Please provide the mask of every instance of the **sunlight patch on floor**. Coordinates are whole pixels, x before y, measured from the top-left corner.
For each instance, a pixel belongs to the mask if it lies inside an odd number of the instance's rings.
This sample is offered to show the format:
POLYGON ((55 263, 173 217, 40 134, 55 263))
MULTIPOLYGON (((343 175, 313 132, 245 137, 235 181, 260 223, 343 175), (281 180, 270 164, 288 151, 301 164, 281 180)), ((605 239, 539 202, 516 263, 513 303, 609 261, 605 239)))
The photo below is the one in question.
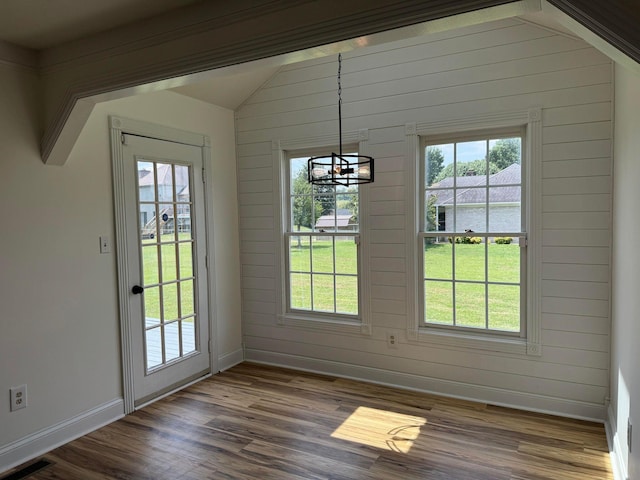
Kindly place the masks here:
POLYGON ((366 407, 359 407, 330 435, 334 438, 350 441, 382 449, 404 453, 408 453, 420 434, 420 428, 428 422, 422 417, 407 415, 394 412, 366 407))

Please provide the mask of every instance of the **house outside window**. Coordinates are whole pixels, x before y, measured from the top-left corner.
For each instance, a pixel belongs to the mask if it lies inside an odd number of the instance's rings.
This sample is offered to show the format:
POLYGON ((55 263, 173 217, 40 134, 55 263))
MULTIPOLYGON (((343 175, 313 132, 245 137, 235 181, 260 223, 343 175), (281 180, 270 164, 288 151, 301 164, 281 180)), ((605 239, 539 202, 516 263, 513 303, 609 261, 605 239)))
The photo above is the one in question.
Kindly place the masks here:
POLYGON ((159 224, 161 234, 171 234, 177 226, 179 232, 191 232, 191 213, 189 203, 189 187, 188 170, 184 168, 174 168, 169 164, 157 164, 155 172, 150 163, 143 163, 141 168, 138 172, 138 192, 140 204, 140 224, 143 239, 154 238, 159 224), (174 213, 173 182, 176 181, 176 211, 174 213), (156 215, 156 206, 153 200, 157 196, 161 201, 158 215, 156 215))
POLYGON ((524 130, 520 128, 468 135, 426 138, 421 139, 421 159, 419 247, 419 276, 422 290, 419 300, 419 317, 421 326, 466 332, 522 337, 526 335, 526 209, 523 160, 524 130))
POLYGON ((335 319, 358 320, 360 316, 359 251, 359 193, 357 184, 349 187, 337 186, 313 185, 308 182, 307 160, 317 152, 309 150, 285 154, 286 205, 284 229, 286 281, 286 309, 288 313, 308 315, 335 319))

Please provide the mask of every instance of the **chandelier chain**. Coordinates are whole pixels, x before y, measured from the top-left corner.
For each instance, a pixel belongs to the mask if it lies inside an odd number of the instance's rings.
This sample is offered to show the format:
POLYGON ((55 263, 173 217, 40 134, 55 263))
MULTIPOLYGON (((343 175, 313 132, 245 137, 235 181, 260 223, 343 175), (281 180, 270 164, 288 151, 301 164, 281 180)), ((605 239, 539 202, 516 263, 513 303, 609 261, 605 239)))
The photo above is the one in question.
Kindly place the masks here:
POLYGON ((374 157, 358 153, 344 155, 343 150, 342 119, 342 54, 338 54, 338 61, 337 77, 338 103, 339 155, 334 152, 329 155, 309 157, 307 165, 309 183, 316 185, 327 185, 348 187, 361 184, 372 183, 374 179, 374 157))
POLYGON ((342 90, 341 79, 342 59, 342 54, 339 54, 338 61, 338 74, 337 78, 338 86, 338 92, 339 102, 342 103, 342 90))
POLYGON ((341 158, 343 154, 342 147, 342 115, 341 111, 342 103, 342 90, 341 79, 342 59, 342 55, 343 54, 339 53, 338 58, 338 74, 337 78, 338 86, 338 106, 339 116, 338 114, 339 120, 339 151, 341 158))

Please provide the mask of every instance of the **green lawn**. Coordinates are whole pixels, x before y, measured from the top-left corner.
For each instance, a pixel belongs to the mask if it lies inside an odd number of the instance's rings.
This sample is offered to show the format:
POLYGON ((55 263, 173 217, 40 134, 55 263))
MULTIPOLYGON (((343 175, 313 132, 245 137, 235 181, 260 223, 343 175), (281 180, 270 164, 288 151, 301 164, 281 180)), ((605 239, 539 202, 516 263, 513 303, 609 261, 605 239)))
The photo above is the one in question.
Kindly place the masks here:
POLYGON ((358 315, 357 264, 357 248, 352 237, 335 238, 335 243, 331 237, 291 237, 290 243, 291 297, 291 308, 306 310, 317 310, 358 315), (309 274, 312 264, 314 275, 309 274), (334 290, 337 292, 334 305, 334 290))
MULTIPOLYGON (((180 233, 178 238, 181 243, 176 244, 158 245, 155 239, 143 239, 142 251, 143 262, 145 315, 148 320, 153 319, 160 321, 160 299, 161 289, 164 309, 164 320, 168 321, 194 313, 194 306, 192 252, 192 244, 188 241, 191 237, 189 233, 180 233), (160 270, 162 270, 162 282, 181 281, 167 285, 153 287, 149 286, 160 282, 160 270), (180 266, 179 273, 176 258, 178 258, 180 266)), ((173 234, 161 235, 160 242, 170 242, 176 240, 173 234)))
MULTIPOLYGON (((489 244, 485 254, 485 245, 446 244, 431 244, 425 246, 425 303, 427 320, 432 323, 453 325, 454 272, 453 255, 455 249, 455 295, 456 325, 480 328, 485 328, 486 297, 484 284, 472 283, 485 280, 485 265, 489 282, 510 283, 514 285, 488 284, 489 309, 488 314, 490 328, 508 331, 519 331, 519 305, 520 249, 518 245, 505 245, 489 244)), ((357 265, 357 248, 352 237, 343 238, 295 236, 290 239, 291 301, 292 308, 304 310, 316 310, 358 315, 357 265)), ((165 321, 194 313, 192 255, 191 242, 158 246, 154 239, 143 240, 144 286, 159 283, 159 270, 158 251, 162 262, 162 280, 166 282, 177 280, 182 281, 162 287, 165 321), (176 247, 180 264, 179 273, 176 264, 176 247), (177 295, 180 288, 180 303, 177 295)), ((146 317, 160 319, 160 287, 146 287, 144 292, 146 317)), ((161 237, 162 242, 173 241, 173 234, 161 237)), ((190 239, 189 234, 179 234, 180 241, 190 239)))
POLYGON ((426 316, 429 322, 449 325, 453 325, 453 300, 454 296, 453 273, 453 256, 455 250, 455 297, 456 325, 470 327, 485 328, 486 307, 485 286, 474 282, 487 280, 491 282, 510 283, 516 285, 488 284, 488 318, 489 328, 508 331, 520 331, 520 289, 518 285, 520 280, 520 247, 515 244, 504 245, 490 244, 485 252, 485 244, 474 245, 462 244, 434 244, 425 246, 425 296, 426 316))
MULTIPOLYGON (((520 331, 520 265, 520 247, 514 244, 508 245, 489 244, 486 252, 484 244, 475 245, 457 244, 435 244, 425 246, 425 303, 427 320, 432 323, 453 325, 454 274, 453 255, 455 249, 455 325, 485 329, 486 304, 485 285, 473 282, 485 282, 511 283, 515 285, 488 284, 488 318, 489 328, 510 331, 520 331)), ((290 239, 289 257, 291 274, 290 280, 292 309, 317 310, 357 315, 358 311, 357 273, 356 246, 352 238, 335 240, 335 245, 330 237, 294 237, 290 239), (336 301, 334 306, 334 277, 335 281, 336 301)))

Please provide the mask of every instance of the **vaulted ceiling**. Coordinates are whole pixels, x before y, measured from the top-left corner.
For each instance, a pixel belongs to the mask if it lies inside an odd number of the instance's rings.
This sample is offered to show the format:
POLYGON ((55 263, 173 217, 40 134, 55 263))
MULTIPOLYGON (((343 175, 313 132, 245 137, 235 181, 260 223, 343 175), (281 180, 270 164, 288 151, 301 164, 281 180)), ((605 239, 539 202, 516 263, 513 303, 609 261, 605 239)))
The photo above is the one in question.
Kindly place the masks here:
MULTIPOLYGON (((113 0, 98 2, 82 0, 1 0, 0 5, 0 58, 39 69, 43 75, 45 91, 43 158, 47 158, 68 129, 67 120, 78 113, 85 119, 95 102, 115 98, 110 92, 128 92, 122 96, 165 87, 233 110, 276 71, 279 65, 330 53, 340 49, 359 48, 360 43, 389 41, 385 32, 402 27, 416 30, 405 35, 428 34, 431 28, 443 29, 490 20, 495 17, 491 12, 506 8, 530 21, 580 36, 618 61, 622 60, 635 69, 640 60, 640 2, 636 0, 609 0, 603 3, 587 0, 430 0, 243 0, 113 0), (80 58, 92 75, 84 79, 80 70, 73 71, 80 58), (161 66, 165 64, 173 66, 168 71, 161 66), (279 60, 266 60, 282 54, 279 60)), ((54 156, 62 163, 82 124, 80 119, 54 156)))

